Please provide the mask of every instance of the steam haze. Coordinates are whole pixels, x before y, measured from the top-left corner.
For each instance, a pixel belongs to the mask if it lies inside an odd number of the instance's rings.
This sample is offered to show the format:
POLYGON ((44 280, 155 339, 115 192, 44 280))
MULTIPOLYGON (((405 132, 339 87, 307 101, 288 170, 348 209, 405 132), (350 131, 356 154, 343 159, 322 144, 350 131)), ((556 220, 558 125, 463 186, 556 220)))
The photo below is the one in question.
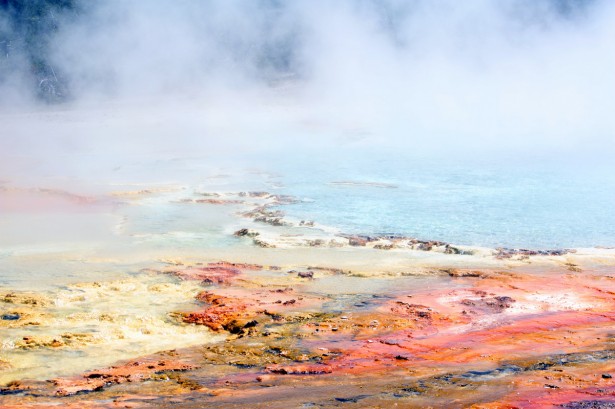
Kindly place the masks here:
MULTIPOLYGON (((365 0, 347 1, 117 1, 79 2, 73 10, 55 11, 56 28, 50 36, 44 52, 50 67, 66 86, 68 97, 62 103, 46 104, 36 99, 27 58, 16 49, 6 61, 0 93, 2 111, 0 139, 4 174, 14 177, 30 163, 41 172, 62 173, 71 166, 76 173, 89 155, 108 155, 120 163, 122 155, 185 155, 197 152, 217 153, 282 151, 299 147, 319 149, 376 147, 410 153, 467 152, 502 155, 534 152, 607 158, 615 154, 615 120, 612 112, 615 100, 615 5, 609 1, 520 0, 426 1, 365 0), (51 164, 54 154, 67 159, 64 163, 51 164)), ((9 38, 18 38, 3 14, 0 25, 9 38)), ((113 161, 101 167, 112 168, 113 161)))

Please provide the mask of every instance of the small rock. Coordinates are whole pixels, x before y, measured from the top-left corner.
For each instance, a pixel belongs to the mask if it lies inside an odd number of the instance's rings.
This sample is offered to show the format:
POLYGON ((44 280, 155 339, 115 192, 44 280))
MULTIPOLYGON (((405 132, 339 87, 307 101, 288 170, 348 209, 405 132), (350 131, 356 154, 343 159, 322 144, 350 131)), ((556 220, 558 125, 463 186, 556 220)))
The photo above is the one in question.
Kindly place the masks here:
POLYGON ((259 235, 259 233, 255 231, 247 229, 248 228, 243 228, 239 230, 238 229, 235 233, 234 231, 234 236, 239 237, 255 237, 259 235))
POLYGON ((342 397, 336 397, 335 400, 342 403, 356 403, 361 400, 366 398, 370 396, 368 395, 358 395, 356 396, 344 398, 342 397))
POLYGON ((445 254, 461 254, 461 250, 448 244, 446 244, 445 247, 445 254))
POLYGON ((377 244, 372 248, 380 250, 390 250, 394 248, 394 245, 392 244, 377 244))
POLYGON ((276 246, 274 244, 261 240, 254 238, 253 239, 253 243, 258 246, 262 248, 275 248, 276 246))
POLYGON ((248 322, 242 327, 245 329, 255 327, 257 324, 258 326, 258 321, 254 320, 252 320, 248 322))
POLYGON ((312 271, 308 271, 306 272, 298 272, 298 276, 302 278, 313 278, 314 274, 312 271))
POLYGON ((352 246, 358 247, 359 246, 363 247, 366 246, 367 242, 369 241, 367 238, 358 236, 350 236, 352 237, 348 237, 349 245, 352 246))

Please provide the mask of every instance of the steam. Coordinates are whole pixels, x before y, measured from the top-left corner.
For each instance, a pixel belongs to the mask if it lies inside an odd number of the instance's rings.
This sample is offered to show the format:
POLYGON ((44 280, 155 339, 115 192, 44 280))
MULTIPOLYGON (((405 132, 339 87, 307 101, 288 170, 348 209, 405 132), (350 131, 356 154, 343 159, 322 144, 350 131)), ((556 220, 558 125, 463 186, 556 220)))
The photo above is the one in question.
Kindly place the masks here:
MULTIPOLYGON (((6 164, 26 150, 67 153, 81 152, 117 154, 123 144, 149 155, 167 151, 192 152, 266 151, 270 147, 387 147, 411 152, 464 151, 498 152, 555 151, 609 156, 615 153, 615 119, 611 112, 615 93, 615 6, 609 1, 538 0, 408 1, 389 0, 305 1, 135 1, 107 0, 80 4, 76 11, 56 13, 57 26, 46 50, 50 67, 67 87, 70 97, 60 105, 44 106, 33 97, 26 59, 17 53, 7 60, 0 92, 0 104, 5 112, 0 123, 0 142, 6 164), (85 112, 85 123, 75 125, 71 112, 85 112), (27 121, 17 112, 34 112, 27 121)), ((0 29, 10 30, 6 15, 0 17, 0 29)))

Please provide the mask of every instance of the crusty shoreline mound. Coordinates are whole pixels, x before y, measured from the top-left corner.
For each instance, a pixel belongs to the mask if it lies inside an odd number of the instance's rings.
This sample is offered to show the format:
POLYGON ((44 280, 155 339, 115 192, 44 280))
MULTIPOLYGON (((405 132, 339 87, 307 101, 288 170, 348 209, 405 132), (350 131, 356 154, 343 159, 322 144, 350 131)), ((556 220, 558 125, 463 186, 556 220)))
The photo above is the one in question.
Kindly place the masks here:
POLYGON ((19 380, 0 388, 1 407, 52 407, 56 405, 85 408, 150 407, 348 407, 547 408, 609 408, 615 401, 615 271, 611 266, 560 261, 543 265, 493 268, 443 268, 421 275, 353 271, 335 266, 275 265, 223 262, 196 263, 176 260, 157 272, 184 282, 200 283, 202 289, 196 296, 198 307, 173 313, 171 319, 226 336, 223 341, 163 352, 118 363, 109 368, 93 369, 76 376, 56 377, 47 382, 19 380))

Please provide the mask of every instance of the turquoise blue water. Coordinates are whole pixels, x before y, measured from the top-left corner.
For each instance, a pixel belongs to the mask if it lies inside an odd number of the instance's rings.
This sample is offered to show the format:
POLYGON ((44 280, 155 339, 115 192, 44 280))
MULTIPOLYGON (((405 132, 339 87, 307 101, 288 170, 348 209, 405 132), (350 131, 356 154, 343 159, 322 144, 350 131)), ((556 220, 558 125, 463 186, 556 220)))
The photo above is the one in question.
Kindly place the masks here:
POLYGON ((278 160, 275 165, 285 186, 284 192, 303 198, 303 203, 283 207, 289 215, 338 227, 344 232, 366 234, 392 233, 425 239, 446 241, 454 244, 542 249, 549 248, 572 248, 602 246, 615 246, 615 168, 607 162, 551 160, 526 158, 493 160, 449 159, 419 159, 393 153, 384 154, 368 153, 347 155, 331 152, 327 155, 307 155, 302 159, 278 160))
MULTIPOLYGON (((407 147, 394 151, 341 148, 331 144, 326 148, 277 146, 264 143, 259 151, 250 153, 232 152, 225 156, 196 151, 194 158, 173 153, 119 158, 105 154, 64 158, 65 167, 58 168, 53 157, 41 162, 38 170, 46 175, 21 182, 25 186, 58 187, 78 192, 102 185, 113 191, 124 183, 148 183, 186 186, 188 195, 194 188, 205 191, 230 191, 259 190, 299 197, 303 202, 282 207, 289 216, 311 220, 339 228, 342 232, 372 235, 386 233, 466 245, 539 249, 593 247, 598 246, 615 247, 615 162, 606 155, 581 158, 548 153, 541 157, 518 154, 505 157, 489 157, 484 152, 474 157, 461 153, 418 155, 409 154, 407 147)), ((192 242, 225 247, 236 242, 232 237, 221 239, 228 223, 193 207, 174 203, 158 203, 127 210, 130 221, 125 227, 127 234, 146 235, 142 240, 183 243, 192 242)), ((27 162, 23 161, 23 174, 28 175, 27 162)))

